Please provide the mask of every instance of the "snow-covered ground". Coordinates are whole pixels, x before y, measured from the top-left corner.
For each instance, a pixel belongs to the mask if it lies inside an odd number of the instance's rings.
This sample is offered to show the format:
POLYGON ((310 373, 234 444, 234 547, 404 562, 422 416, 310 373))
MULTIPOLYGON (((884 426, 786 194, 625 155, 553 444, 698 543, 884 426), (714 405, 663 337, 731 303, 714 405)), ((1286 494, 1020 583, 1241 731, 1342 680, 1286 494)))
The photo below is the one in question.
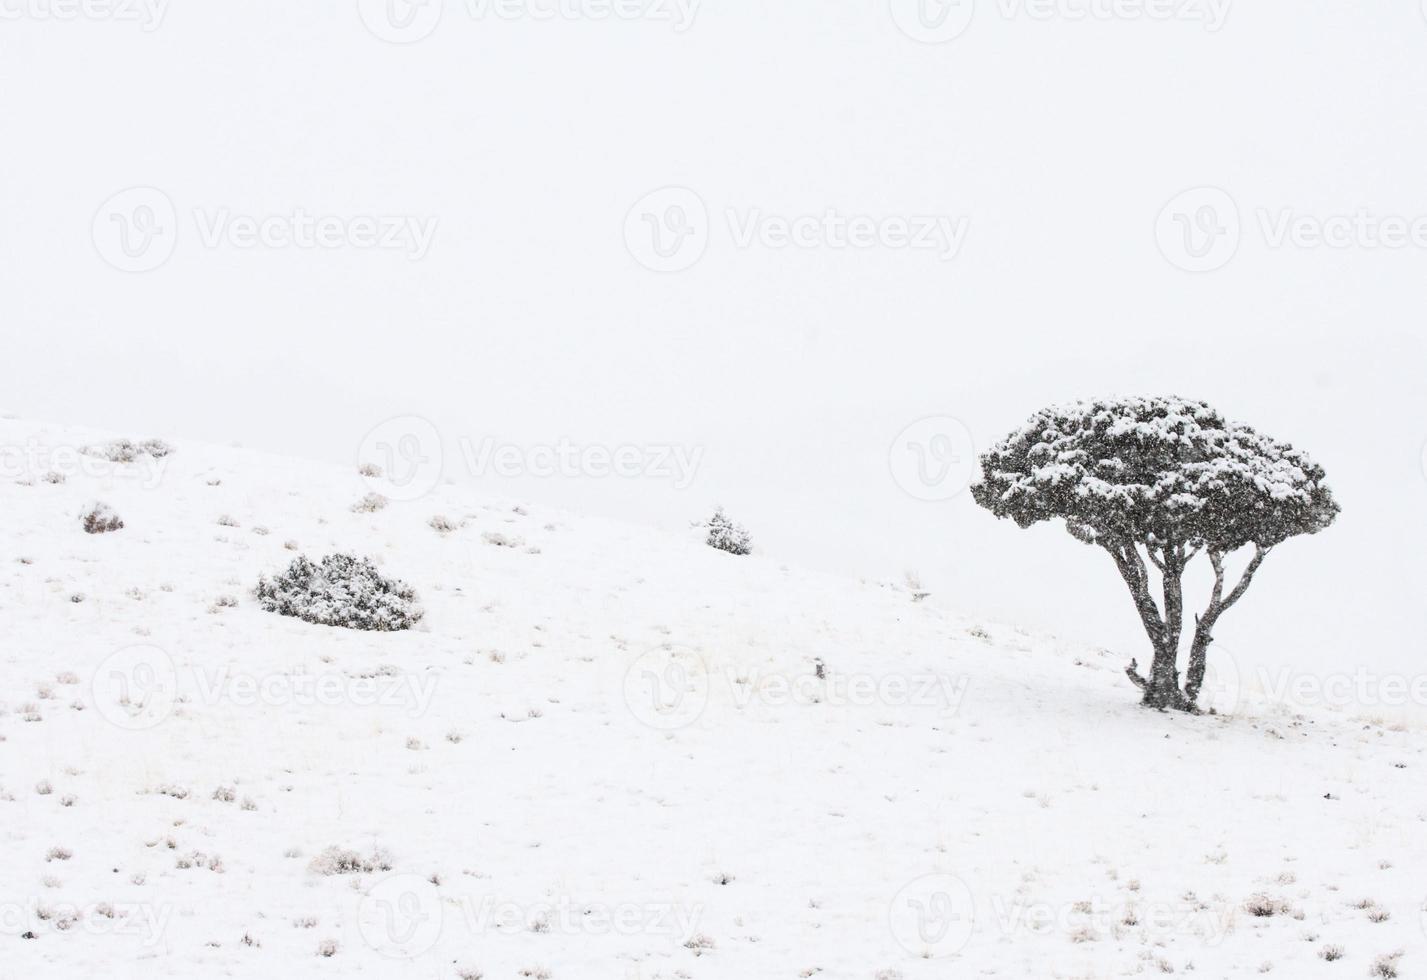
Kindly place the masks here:
POLYGON ((768 555, 732 557, 688 537, 473 497, 453 487, 367 513, 352 506, 381 483, 347 469, 186 442, 166 457, 113 465, 75 452, 121 434, 1 421, 4 563, 0 570, 0 977, 396 977, 585 980, 1082 978, 1177 972, 1203 976, 1365 977, 1376 959, 1400 951, 1399 976, 1427 976, 1427 788, 1423 730, 1346 711, 1296 714, 1218 685, 1233 713, 1198 717, 1146 712, 1122 672, 1131 653, 1088 649, 957 615, 954 595, 915 600, 904 584, 844 580, 797 570, 768 555), (258 577, 337 550, 367 555, 418 592, 426 617, 412 632, 369 633, 315 626, 262 611, 251 593, 258 577), (126 524, 115 533, 84 534, 79 514, 95 499, 110 504, 126 524))

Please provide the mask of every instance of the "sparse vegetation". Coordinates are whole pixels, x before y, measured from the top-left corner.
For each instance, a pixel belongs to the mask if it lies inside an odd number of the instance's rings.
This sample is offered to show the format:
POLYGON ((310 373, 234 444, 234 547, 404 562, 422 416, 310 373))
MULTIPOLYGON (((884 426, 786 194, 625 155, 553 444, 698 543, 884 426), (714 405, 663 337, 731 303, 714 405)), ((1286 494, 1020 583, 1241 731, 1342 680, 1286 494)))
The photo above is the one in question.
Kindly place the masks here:
POLYGON ((389 503, 388 498, 381 494, 372 492, 367 494, 352 505, 351 510, 355 513, 373 513, 384 509, 389 503))
POLYGON ((333 845, 328 847, 309 862, 308 869, 317 874, 326 876, 365 873, 391 870, 392 866, 390 855, 382 848, 376 846, 365 856, 354 850, 333 845))
POLYGON ((1391 979, 1399 977, 1398 964, 1404 954, 1403 950, 1392 953, 1381 955, 1375 958, 1368 971, 1370 977, 1391 979))
POLYGON ((122 529, 125 525, 123 521, 119 516, 108 504, 101 502, 95 502, 88 506, 81 515, 81 522, 84 532, 91 534, 107 533, 122 529))
POLYGON ((152 438, 138 442, 127 439, 117 439, 105 444, 84 446, 81 450, 84 454, 119 463, 132 463, 145 454, 155 459, 161 459, 171 454, 175 450, 161 439, 152 438))

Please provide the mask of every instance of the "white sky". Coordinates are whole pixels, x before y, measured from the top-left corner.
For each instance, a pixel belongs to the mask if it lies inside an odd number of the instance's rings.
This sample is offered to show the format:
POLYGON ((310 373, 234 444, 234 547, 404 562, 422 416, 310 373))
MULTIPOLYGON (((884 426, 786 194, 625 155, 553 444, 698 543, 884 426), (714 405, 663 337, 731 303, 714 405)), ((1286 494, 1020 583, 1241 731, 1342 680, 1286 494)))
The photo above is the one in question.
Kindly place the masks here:
POLYGON ((424 40, 386 44, 365 27, 381 4, 172 1, 156 24, 63 12, 42 0, 0 0, 1 324, 7 368, 0 408, 13 414, 351 461, 366 432, 392 415, 428 416, 449 440, 491 438, 518 445, 676 445, 704 452, 695 483, 609 478, 480 480, 499 494, 679 528, 722 502, 771 556, 869 578, 915 569, 940 602, 1145 656, 1145 641, 1110 561, 1053 529, 1023 532, 976 509, 968 495, 928 504, 903 493, 889 473, 888 449, 902 428, 925 415, 956 416, 984 447, 1046 403, 1113 393, 1182 393, 1302 446, 1325 464, 1345 512, 1329 533, 1285 544, 1217 633, 1243 664, 1419 672, 1424 624, 1424 245, 1373 249, 1373 231, 1351 230, 1347 247, 1273 245, 1284 208, 1315 221, 1361 212, 1410 222, 1427 216, 1427 17, 1408 0, 1237 2, 1217 32, 1193 17, 1224 4, 1146 2, 1177 16, 1151 20, 1134 0, 1063 0, 1042 19, 1014 0, 978 0, 959 38, 919 44, 900 29, 888 2, 838 5, 822 0, 706 4, 683 33, 663 19, 477 18, 453 0, 424 40), (831 211, 844 216, 966 218, 969 230, 955 259, 908 248, 737 247, 736 228, 754 213, 787 219, 831 211), (436 219, 435 235, 420 261, 389 249, 204 246, 203 227, 227 216, 293 215, 436 219), (1238 251, 1222 268, 1193 275, 1173 265, 1156 244, 1156 217, 1179 192, 1200 186, 1228 192, 1242 220, 1238 251), (625 216, 643 196, 671 184, 694 190, 708 210, 706 253, 682 272, 650 272, 625 245, 625 216), (105 262, 106 201, 133 186, 160 188, 176 209, 173 256, 152 272, 124 273, 105 262))

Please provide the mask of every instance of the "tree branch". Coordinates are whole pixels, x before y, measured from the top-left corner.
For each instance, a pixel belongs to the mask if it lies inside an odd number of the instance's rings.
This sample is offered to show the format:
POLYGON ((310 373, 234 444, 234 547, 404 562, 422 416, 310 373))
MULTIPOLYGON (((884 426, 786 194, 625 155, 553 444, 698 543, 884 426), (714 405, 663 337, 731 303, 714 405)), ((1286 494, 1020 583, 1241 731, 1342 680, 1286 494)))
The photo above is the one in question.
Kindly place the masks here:
POLYGON ((1141 676, 1138 672, 1138 667, 1137 660, 1133 658, 1131 662, 1126 668, 1126 673, 1129 678, 1139 689, 1144 690, 1148 689, 1149 685, 1148 680, 1141 676))
POLYGON ((1255 545, 1255 554, 1247 566, 1239 582, 1233 590, 1223 601, 1220 607, 1221 612, 1228 609, 1238 601, 1247 590, 1256 572, 1272 548, 1255 545))
POLYGON ((1129 589, 1145 629, 1157 651, 1163 648, 1165 637, 1165 624, 1148 588, 1148 574, 1143 560, 1134 544, 1126 542, 1113 544, 1101 541, 1101 546, 1109 552, 1129 589))

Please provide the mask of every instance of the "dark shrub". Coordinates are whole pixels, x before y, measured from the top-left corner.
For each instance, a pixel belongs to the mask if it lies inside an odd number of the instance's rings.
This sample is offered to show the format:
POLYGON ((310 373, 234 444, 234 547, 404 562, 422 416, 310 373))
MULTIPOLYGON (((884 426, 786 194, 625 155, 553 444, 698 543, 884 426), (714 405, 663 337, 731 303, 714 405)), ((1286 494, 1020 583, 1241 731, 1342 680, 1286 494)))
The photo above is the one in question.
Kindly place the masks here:
POLYGON ((372 631, 396 631, 408 629, 421 619, 424 611, 417 605, 414 591, 403 582, 382 577, 370 560, 343 554, 325 556, 317 566, 305 557, 296 558, 284 573, 272 579, 261 577, 254 593, 264 610, 298 618, 308 623, 372 631))
POLYGON ((84 531, 90 534, 96 534, 116 531, 124 527, 124 521, 106 504, 99 501, 88 506, 81 515, 81 520, 84 531))
POLYGON ((708 523, 708 532, 706 543, 712 547, 736 555, 747 555, 751 553, 752 548, 750 535, 746 529, 728 519, 720 507, 708 523))

